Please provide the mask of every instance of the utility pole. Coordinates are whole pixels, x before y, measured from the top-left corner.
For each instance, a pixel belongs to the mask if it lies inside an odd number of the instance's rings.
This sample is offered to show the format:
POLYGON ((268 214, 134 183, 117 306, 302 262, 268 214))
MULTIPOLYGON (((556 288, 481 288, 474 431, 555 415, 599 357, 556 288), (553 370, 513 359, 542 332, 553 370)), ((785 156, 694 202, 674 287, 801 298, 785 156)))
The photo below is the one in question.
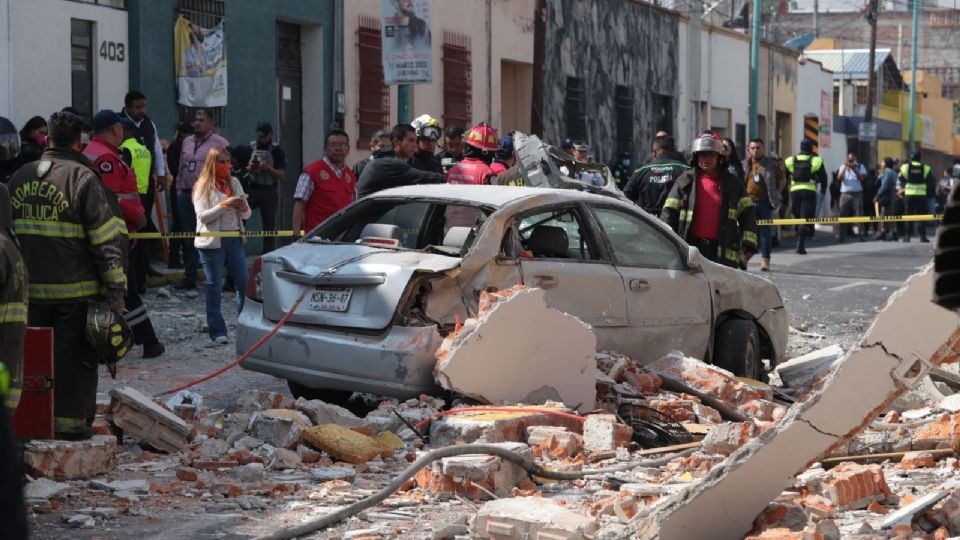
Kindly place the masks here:
POLYGON ((908 136, 908 158, 914 151, 916 147, 915 138, 916 104, 917 68, 917 54, 920 0, 913 0, 911 47, 911 71, 909 119, 908 136))
MULTIPOLYGON (((869 11, 867 15, 867 19, 870 25, 870 38, 868 82, 866 105, 864 117, 864 122, 868 124, 873 123, 873 108, 875 99, 877 70, 875 66, 878 18, 879 12, 879 0, 870 0, 869 11)), ((869 141, 865 143, 861 142, 859 156, 862 161, 868 169, 873 165, 874 161, 873 142, 869 141)))
POLYGON ((819 0, 814 0, 813 7, 813 31, 814 39, 819 38, 819 0))
POLYGON ((761 35, 761 0, 753 0, 752 19, 751 46, 750 69, 749 102, 749 131, 751 139, 759 136, 758 113, 759 87, 759 55, 761 35))

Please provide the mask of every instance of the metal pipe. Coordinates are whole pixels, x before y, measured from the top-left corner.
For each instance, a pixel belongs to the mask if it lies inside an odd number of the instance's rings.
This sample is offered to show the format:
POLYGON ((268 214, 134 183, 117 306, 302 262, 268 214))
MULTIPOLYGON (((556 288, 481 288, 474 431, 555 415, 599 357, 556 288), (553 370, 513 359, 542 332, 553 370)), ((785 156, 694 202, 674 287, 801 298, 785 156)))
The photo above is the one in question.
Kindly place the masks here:
POLYGON ((758 102, 759 96, 759 56, 761 33, 761 0, 753 0, 752 15, 753 19, 751 39, 750 75, 749 98, 749 113, 750 137, 754 138, 759 136, 758 102))
POLYGON ((908 158, 914 152, 915 146, 916 97, 917 75, 917 56, 918 34, 920 3, 919 1, 913 1, 911 48, 911 79, 909 99, 910 99, 909 111, 908 144, 908 158))

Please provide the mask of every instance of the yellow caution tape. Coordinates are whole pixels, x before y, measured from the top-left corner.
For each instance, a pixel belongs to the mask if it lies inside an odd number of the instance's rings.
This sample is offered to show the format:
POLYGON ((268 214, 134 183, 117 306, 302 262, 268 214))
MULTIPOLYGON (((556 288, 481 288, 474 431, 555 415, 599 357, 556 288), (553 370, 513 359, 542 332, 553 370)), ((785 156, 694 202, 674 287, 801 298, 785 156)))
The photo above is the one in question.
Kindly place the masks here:
POLYGON ((768 226, 787 225, 820 224, 862 223, 873 222, 904 222, 927 221, 938 220, 942 218, 942 214, 929 214, 927 215, 891 216, 878 217, 874 216, 846 217, 806 218, 763 219, 756 220, 758 225, 768 226))
POLYGON ((152 232, 147 233, 139 232, 129 234, 130 238, 139 239, 181 238, 210 237, 294 237, 292 229, 284 231, 220 231, 204 232, 200 233, 196 232, 170 232, 166 233, 152 232))

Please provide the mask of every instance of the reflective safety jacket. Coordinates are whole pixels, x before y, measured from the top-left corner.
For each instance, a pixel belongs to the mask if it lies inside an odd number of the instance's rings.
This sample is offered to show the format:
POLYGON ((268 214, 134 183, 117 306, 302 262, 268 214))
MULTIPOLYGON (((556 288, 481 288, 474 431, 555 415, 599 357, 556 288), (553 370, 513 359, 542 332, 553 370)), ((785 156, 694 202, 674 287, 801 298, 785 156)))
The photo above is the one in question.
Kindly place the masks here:
POLYGON ((104 185, 88 159, 78 152, 69 149, 53 148, 45 151, 40 161, 20 168, 9 182, 14 227, 30 277, 29 298, 31 303, 46 304, 106 298, 108 302, 116 302, 126 291, 125 267, 127 256, 128 235, 116 198, 104 185))
POLYGON ((823 164, 823 160, 819 156, 802 153, 788 157, 785 161, 785 166, 791 178, 790 192, 805 190, 810 191, 816 191, 818 182, 825 186, 827 181, 823 164))
POLYGON ((927 197, 927 185, 930 181, 931 167, 918 161, 911 161, 902 165, 900 171, 900 177, 904 187, 904 196, 927 197))
POLYGON ((129 166, 133 169, 136 179, 137 192, 141 195, 147 194, 149 190, 150 184, 151 165, 152 161, 151 154, 147 147, 142 144, 136 139, 132 137, 123 141, 119 148, 128 150, 130 157, 130 161, 129 166))
MULTIPOLYGON (((744 184, 734 175, 723 169, 722 173, 721 206, 717 255, 716 262, 739 269, 741 245, 744 251, 757 252, 758 234, 753 200, 747 195, 744 184)), ((699 180, 699 169, 690 169, 678 178, 666 199, 660 217, 667 224, 685 240, 690 241, 688 234, 691 224, 696 217, 694 213, 696 194, 695 182, 699 180)))
POLYGON ((478 158, 471 157, 467 157, 453 166, 446 174, 446 183, 451 184, 486 185, 491 183, 492 179, 496 177, 496 173, 488 165, 478 158))
MULTIPOLYGON (((24 335, 26 330, 28 297, 26 265, 14 241, 8 235, 4 227, 0 232, 0 361, 5 367, 10 378, 9 387, 4 397, 7 408, 12 412, 20 401, 23 376, 24 335)), ((9 210, 0 209, 1 213, 9 210)), ((0 190, 5 188, 0 184, 0 190)))

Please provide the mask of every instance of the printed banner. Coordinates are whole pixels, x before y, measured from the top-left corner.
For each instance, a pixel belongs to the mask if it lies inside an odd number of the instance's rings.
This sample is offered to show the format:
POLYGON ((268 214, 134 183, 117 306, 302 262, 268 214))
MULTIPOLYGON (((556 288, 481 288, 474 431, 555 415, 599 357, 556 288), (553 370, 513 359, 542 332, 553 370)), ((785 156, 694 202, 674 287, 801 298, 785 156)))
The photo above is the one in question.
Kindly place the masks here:
POLYGON ((430 12, 430 0, 381 0, 382 42, 382 57, 385 84, 390 85, 395 84, 432 83, 432 62, 430 12))
POLYGON ((175 23, 174 38, 175 65, 179 104, 191 107, 219 107, 227 105, 227 60, 224 43, 224 31, 222 22, 212 29, 204 29, 190 22, 181 15, 175 23))
POLYGON ((830 148, 831 144, 833 105, 833 97, 832 92, 828 92, 821 90, 819 126, 820 134, 819 146, 823 148, 830 148))

